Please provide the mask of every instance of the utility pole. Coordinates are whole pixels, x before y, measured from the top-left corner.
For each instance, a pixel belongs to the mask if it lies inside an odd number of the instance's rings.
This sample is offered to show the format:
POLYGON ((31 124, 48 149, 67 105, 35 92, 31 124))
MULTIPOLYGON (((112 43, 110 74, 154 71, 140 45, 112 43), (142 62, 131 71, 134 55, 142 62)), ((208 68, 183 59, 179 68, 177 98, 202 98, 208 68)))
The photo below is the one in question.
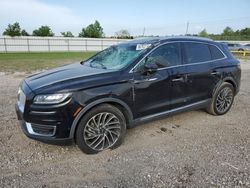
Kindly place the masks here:
POLYGON ((144 37, 145 33, 146 28, 144 26, 143 31, 142 37, 143 35, 144 37))
POLYGON ((188 33, 189 26, 189 22, 188 20, 186 28, 186 32, 185 35, 189 34, 188 33))

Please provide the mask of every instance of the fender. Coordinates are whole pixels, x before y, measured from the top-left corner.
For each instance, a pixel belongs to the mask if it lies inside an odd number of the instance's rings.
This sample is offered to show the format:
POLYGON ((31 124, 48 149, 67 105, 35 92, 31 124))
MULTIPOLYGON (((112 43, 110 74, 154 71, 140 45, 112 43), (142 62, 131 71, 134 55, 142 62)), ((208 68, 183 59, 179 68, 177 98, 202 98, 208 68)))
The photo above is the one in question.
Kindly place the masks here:
POLYGON ((80 111, 74 120, 72 125, 71 127, 70 134, 69 138, 72 139, 74 138, 75 131, 79 121, 86 112, 93 107, 99 104, 104 103, 113 102, 119 104, 125 108, 127 110, 129 118, 128 116, 129 125, 130 124, 132 124, 133 119, 133 115, 131 110, 130 109, 128 105, 119 99, 113 98, 103 98, 98 100, 97 100, 89 104, 80 111))
POLYGON ((222 80, 225 81, 231 81, 233 84, 234 89, 235 88, 236 91, 238 87, 238 86, 234 79, 231 77, 226 77, 222 80))
POLYGON ((235 91, 237 91, 237 87, 238 87, 235 81, 232 77, 227 77, 220 79, 216 85, 213 90, 212 95, 213 96, 216 91, 223 82, 230 81, 233 83, 233 87, 235 88, 235 91))

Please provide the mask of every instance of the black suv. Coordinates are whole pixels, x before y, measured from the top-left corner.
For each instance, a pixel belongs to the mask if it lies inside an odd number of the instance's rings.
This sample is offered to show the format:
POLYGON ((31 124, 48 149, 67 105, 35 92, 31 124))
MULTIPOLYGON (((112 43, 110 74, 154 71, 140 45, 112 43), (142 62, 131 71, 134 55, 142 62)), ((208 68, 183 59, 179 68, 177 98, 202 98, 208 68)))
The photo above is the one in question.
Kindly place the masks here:
POLYGON ((183 37, 172 37, 168 38, 141 39, 112 46, 98 53, 87 60, 74 64, 64 66, 27 77, 20 85, 16 107, 17 115, 24 133, 30 138, 46 142, 59 143, 73 140, 83 152, 90 153, 96 153, 108 148, 115 148, 121 144, 127 129, 139 123, 183 111, 204 108, 212 115, 223 115, 230 109, 235 95, 239 92, 241 73, 240 62, 234 58, 228 50, 226 45, 206 39, 183 37))

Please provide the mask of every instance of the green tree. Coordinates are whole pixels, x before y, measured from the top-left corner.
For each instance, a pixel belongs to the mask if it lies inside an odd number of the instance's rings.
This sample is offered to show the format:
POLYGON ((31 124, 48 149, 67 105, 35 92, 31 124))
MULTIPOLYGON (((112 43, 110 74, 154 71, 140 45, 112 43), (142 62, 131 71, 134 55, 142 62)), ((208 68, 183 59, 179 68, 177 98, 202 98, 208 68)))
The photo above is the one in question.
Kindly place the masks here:
POLYGON ((41 27, 35 30, 34 30, 32 35, 35 36, 43 36, 41 37, 50 36, 54 36, 54 34, 49 26, 41 26, 41 27))
POLYGON ((203 29, 202 31, 198 33, 198 36, 201 37, 208 37, 209 35, 206 30, 207 29, 203 29))
POLYGON ((13 23, 15 24, 8 24, 8 26, 3 33, 3 35, 8 35, 12 37, 15 36, 21 36, 21 28, 18 22, 13 23))
POLYGON ((223 31, 222 35, 226 36, 230 36, 234 35, 234 31, 232 30, 233 29, 227 26, 223 31))
POLYGON ((61 32, 61 35, 64 37, 73 37, 75 36, 71 33, 73 32, 68 31, 66 32, 61 32))
POLYGON ((128 31, 128 30, 123 29, 118 31, 115 33, 115 36, 120 39, 133 39, 133 35, 132 37, 129 32, 128 31))
POLYGON ((240 30, 236 30, 234 33, 234 35, 239 36, 240 34, 240 30))
POLYGON ((30 35, 27 31, 23 29, 21 32, 21 36, 30 36, 30 35))
POLYGON ((239 31, 240 35, 242 35, 249 36, 250 38, 250 28, 244 28, 246 29, 242 29, 239 31))
POLYGON ((86 28, 82 28, 82 30, 79 34, 79 37, 83 37, 96 38, 100 38, 104 36, 103 29, 98 21, 94 21, 96 22, 93 24, 88 25, 86 28))

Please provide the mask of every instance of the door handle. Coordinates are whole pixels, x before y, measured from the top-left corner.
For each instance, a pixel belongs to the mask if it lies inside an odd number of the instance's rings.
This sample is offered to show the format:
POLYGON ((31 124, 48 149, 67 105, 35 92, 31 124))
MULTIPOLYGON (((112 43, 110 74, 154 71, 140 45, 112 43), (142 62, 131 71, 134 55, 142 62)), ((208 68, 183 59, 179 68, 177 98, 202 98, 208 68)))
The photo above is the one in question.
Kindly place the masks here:
POLYGON ((184 78, 182 77, 178 77, 180 78, 175 78, 171 80, 174 82, 179 82, 177 81, 184 82, 184 78))
POLYGON ((158 80, 158 78, 148 78, 150 79, 137 80, 133 80, 133 83, 136 84, 146 82, 152 82, 158 80))

